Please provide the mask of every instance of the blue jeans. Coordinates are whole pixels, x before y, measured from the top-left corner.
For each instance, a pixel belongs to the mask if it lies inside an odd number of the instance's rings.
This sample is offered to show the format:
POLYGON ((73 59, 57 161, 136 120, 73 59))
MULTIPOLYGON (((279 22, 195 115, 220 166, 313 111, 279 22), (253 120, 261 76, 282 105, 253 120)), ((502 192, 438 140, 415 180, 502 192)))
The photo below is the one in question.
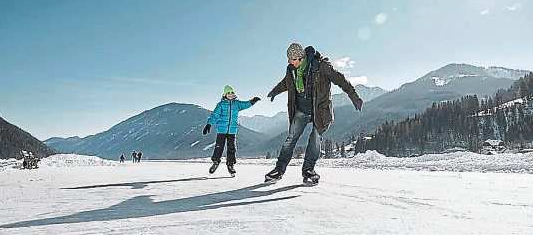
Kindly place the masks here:
POLYGON ((306 149, 302 170, 313 169, 319 157, 320 153, 320 136, 317 130, 312 121, 311 115, 305 114, 299 110, 295 110, 295 115, 289 129, 288 135, 286 139, 281 148, 280 154, 276 163, 276 167, 280 172, 284 173, 292 157, 294 149, 306 126, 310 123, 313 125, 313 129, 310 134, 308 143, 306 149))

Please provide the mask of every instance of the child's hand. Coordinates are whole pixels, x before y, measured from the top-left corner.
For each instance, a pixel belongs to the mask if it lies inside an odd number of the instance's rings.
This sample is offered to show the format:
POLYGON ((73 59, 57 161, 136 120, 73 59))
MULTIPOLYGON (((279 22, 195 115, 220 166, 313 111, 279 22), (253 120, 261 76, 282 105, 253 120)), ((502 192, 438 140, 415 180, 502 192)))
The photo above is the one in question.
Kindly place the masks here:
POLYGON ((204 127, 203 131, 203 135, 205 135, 209 133, 210 131, 211 126, 212 125, 208 124, 204 127))
POLYGON ((256 102, 262 100, 258 97, 254 97, 254 98, 250 100, 250 101, 253 106, 256 102))

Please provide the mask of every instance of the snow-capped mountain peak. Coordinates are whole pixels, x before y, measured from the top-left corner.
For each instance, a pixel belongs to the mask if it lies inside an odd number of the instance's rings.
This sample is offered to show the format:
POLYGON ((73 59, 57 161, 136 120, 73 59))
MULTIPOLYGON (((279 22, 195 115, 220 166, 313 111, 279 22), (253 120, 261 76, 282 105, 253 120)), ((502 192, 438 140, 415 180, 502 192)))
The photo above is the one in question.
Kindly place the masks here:
POLYGON ((526 74, 527 74, 531 71, 523 70, 521 70, 509 69, 501 67, 489 67, 485 69, 485 71, 488 75, 499 78, 507 78, 518 79, 526 74))
POLYGON ((459 79, 463 79, 471 77, 478 77, 483 80, 490 77, 494 78, 498 78, 516 80, 528 73, 530 71, 523 70, 511 69, 500 67, 480 67, 472 65, 466 64, 453 64, 449 64, 443 67, 429 73, 421 79, 431 81, 437 86, 445 86, 451 82, 459 79))

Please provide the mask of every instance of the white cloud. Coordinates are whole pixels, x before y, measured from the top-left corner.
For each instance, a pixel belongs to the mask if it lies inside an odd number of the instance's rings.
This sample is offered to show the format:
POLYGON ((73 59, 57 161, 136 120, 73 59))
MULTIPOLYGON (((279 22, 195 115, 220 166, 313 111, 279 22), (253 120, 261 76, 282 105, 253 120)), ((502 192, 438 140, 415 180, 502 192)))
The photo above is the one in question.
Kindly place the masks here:
POLYGON ((361 84, 364 85, 368 84, 368 78, 365 76, 357 76, 355 77, 348 77, 347 80, 353 85, 361 84))
POLYGON ((488 9, 486 9, 482 11, 478 14, 482 15, 486 15, 490 14, 490 10, 488 9))
POLYGON ((332 63, 337 69, 341 70, 345 70, 349 69, 354 68, 355 62, 356 61, 352 61, 350 57, 343 57, 333 61, 332 63))
POLYGON ((358 36, 360 40, 365 41, 369 39, 370 39, 371 35, 371 32, 369 28, 360 28, 358 31, 358 36))
POLYGON ((516 3, 511 6, 507 6, 506 8, 510 11, 515 11, 521 9, 522 5, 521 3, 516 3))
POLYGON ((385 13, 379 13, 379 14, 375 16, 375 23, 378 25, 382 25, 387 21, 388 17, 389 16, 385 13))
MULTIPOLYGON (((342 73, 343 73, 346 79, 353 85, 361 84, 365 85, 368 84, 368 78, 365 76, 357 75, 359 76, 352 76, 352 74, 354 74, 353 70, 354 70, 356 62, 352 60, 351 59, 350 57, 346 56, 345 57, 341 57, 332 61, 332 65, 342 73)), ((339 89, 335 89, 337 90, 333 90, 334 94, 342 92, 343 91, 339 89)))

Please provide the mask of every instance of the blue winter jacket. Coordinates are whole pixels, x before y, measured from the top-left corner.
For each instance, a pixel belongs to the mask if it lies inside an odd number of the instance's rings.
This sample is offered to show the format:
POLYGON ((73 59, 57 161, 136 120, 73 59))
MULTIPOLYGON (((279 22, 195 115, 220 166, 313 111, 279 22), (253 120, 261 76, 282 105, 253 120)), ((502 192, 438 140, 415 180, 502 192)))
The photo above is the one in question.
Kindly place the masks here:
POLYGON ((218 103, 208 119, 208 123, 217 128, 217 133, 222 134, 237 134, 238 130, 238 112, 245 109, 250 108, 253 104, 249 101, 241 101, 236 99, 232 100, 229 100, 225 98, 221 98, 223 99, 218 103))

